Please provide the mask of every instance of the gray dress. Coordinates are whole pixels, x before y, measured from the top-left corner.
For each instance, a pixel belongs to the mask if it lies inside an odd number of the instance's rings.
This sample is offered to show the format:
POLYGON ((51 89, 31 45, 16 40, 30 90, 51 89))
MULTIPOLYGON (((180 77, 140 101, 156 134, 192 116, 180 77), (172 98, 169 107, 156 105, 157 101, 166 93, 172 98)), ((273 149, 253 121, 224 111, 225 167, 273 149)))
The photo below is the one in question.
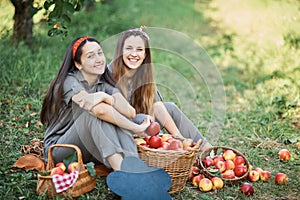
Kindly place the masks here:
MULTIPOLYGON (((99 162, 104 164, 109 168, 111 168, 106 158, 116 153, 120 153, 124 156, 133 156, 138 157, 136 144, 131 132, 99 119, 94 116, 87 111, 81 108, 71 100, 72 96, 85 89, 88 93, 92 93, 102 91, 111 94, 118 91, 108 84, 102 81, 100 75, 96 83, 91 87, 89 87, 87 82, 83 77, 80 71, 74 71, 76 72, 69 73, 64 84, 64 107, 60 110, 58 118, 52 120, 46 128, 44 140, 45 150, 45 156, 47 161, 47 153, 50 146, 57 143, 64 144, 73 144, 78 146, 82 152, 84 163, 92 161, 97 163, 99 162)), ((60 162, 62 160, 74 150, 67 148, 55 148, 52 155, 55 162, 60 162)))

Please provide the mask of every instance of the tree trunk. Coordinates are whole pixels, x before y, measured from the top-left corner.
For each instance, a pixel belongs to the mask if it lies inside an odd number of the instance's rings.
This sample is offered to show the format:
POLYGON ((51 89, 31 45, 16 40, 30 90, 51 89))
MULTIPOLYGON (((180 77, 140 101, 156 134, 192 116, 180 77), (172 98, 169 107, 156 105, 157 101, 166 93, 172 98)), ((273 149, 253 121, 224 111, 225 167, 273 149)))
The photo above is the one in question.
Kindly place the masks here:
POLYGON ((30 45, 32 41, 32 31, 33 25, 32 14, 31 12, 33 4, 33 0, 11 0, 11 1, 15 8, 14 19, 14 23, 12 40, 14 44, 18 44, 19 42, 24 41, 26 45, 30 45))

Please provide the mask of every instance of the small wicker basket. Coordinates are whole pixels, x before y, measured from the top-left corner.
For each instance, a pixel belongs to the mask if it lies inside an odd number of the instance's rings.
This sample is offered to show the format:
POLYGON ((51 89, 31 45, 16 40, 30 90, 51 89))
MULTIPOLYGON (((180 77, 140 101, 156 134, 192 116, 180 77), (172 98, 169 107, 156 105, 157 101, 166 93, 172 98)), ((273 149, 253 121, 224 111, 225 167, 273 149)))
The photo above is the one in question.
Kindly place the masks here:
POLYGON ((200 145, 203 140, 199 140, 195 146, 192 149, 184 151, 166 150, 161 150, 150 148, 140 145, 138 145, 139 156, 148 166, 162 168, 170 175, 172 182, 169 192, 171 194, 182 191, 185 186, 192 166, 195 162, 196 157, 200 149, 200 145))
POLYGON ((228 179, 221 177, 224 182, 227 183, 234 183, 238 182, 247 178, 249 172, 250 166, 250 164, 247 158, 242 153, 235 149, 230 147, 222 146, 214 146, 202 152, 199 157, 199 167, 207 177, 211 178, 215 176, 216 176, 208 171, 204 166, 202 162, 202 160, 206 157, 210 155, 211 151, 214 151, 215 156, 219 150, 225 151, 225 150, 229 149, 233 151, 237 156, 241 156, 243 157, 245 162, 245 166, 247 167, 247 171, 246 172, 243 176, 239 177, 235 177, 234 179, 228 179))
POLYGON ((46 193, 49 197, 62 196, 68 197, 72 196, 73 197, 77 197, 81 195, 94 189, 96 185, 96 176, 91 177, 87 169, 85 169, 85 165, 83 163, 81 151, 77 146, 68 144, 54 144, 56 145, 52 145, 49 149, 48 156, 48 162, 46 168, 46 169, 49 173, 50 171, 54 166, 52 155, 53 148, 58 147, 71 148, 75 149, 77 153, 78 161, 80 168, 78 169, 79 173, 78 179, 77 180, 72 187, 63 192, 57 194, 55 187, 52 181, 52 176, 48 175, 49 176, 38 175, 37 189, 36 190, 38 194, 42 194, 46 193))

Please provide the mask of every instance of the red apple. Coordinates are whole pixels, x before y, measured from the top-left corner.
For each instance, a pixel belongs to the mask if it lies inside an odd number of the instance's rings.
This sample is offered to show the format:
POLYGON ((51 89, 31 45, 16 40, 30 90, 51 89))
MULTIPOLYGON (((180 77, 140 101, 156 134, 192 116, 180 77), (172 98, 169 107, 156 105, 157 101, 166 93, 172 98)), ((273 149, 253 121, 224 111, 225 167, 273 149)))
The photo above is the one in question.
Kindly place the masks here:
POLYGON ((149 141, 151 137, 151 136, 148 135, 144 137, 144 139, 147 145, 148 144, 149 146, 149 141))
POLYGON ((56 164, 56 167, 58 167, 62 168, 63 171, 67 170, 66 169, 66 167, 64 163, 62 162, 60 162, 56 164))
POLYGON ((263 170, 265 171, 262 171, 260 175, 260 179, 265 182, 269 180, 271 177, 271 173, 269 171, 263 170))
POLYGON ((158 122, 151 122, 149 126, 146 130, 145 132, 149 135, 151 136, 158 135, 160 131, 160 126, 158 122))
POLYGON ((211 166, 213 166, 214 162, 213 159, 208 156, 206 157, 202 160, 203 165, 204 163, 205 168, 207 168, 211 166))
POLYGON ((231 160, 226 160, 225 163, 226 170, 233 170, 235 167, 234 162, 231 160))
POLYGON ((163 146, 163 144, 160 137, 156 135, 152 136, 151 136, 149 140, 150 149, 151 148, 158 148, 163 146))
POLYGON ((216 169, 220 169, 218 170, 222 173, 226 170, 225 161, 220 160, 216 162, 214 166, 215 166, 216 169))
POLYGON ((228 149, 223 152, 223 156, 225 160, 235 160, 233 159, 237 156, 236 155, 232 150, 228 149))
POLYGON ((166 142, 162 142, 162 148, 165 150, 169 150, 170 143, 166 142))
POLYGON ((246 182, 242 184, 240 188, 241 192, 245 194, 246 195, 253 195, 254 191, 254 190, 253 186, 249 183, 246 182))
POLYGON ((234 179, 235 177, 234 171, 232 170, 226 170, 226 171, 222 173, 222 177, 226 179, 234 179))
POLYGON ((286 149, 281 149, 278 154, 278 155, 281 160, 288 161, 289 160, 291 156, 289 151, 286 149))
POLYGON ((243 165, 239 165, 235 167, 234 170, 235 176, 240 177, 244 175, 247 171, 247 167, 243 165))
POLYGON ((206 177, 202 174, 199 174, 195 176, 192 178, 192 185, 196 187, 199 187, 199 182, 204 178, 206 177))
POLYGON ((277 184, 281 184, 282 185, 288 182, 288 176, 286 174, 282 173, 277 173, 275 176, 275 183, 277 184))
POLYGON ((162 142, 168 142, 169 139, 173 137, 172 136, 171 134, 162 134, 161 136, 162 142))
POLYGON ((245 162, 243 157, 241 156, 236 156, 236 159, 235 157, 234 162, 235 166, 242 165, 244 165, 245 162))
POLYGON ((251 170, 248 175, 248 179, 253 182, 254 182, 258 181, 260 177, 260 173, 254 170, 251 170))
POLYGON ((62 175, 64 174, 64 170, 60 167, 56 167, 52 168, 52 169, 50 173, 51 176, 55 174, 62 175))
POLYGON ((200 180, 199 185, 199 189, 203 192, 207 192, 211 190, 213 186, 212 182, 211 180, 207 178, 204 178, 200 180))
POLYGON ((192 139, 184 139, 182 143, 183 144, 183 148, 184 150, 188 150, 190 148, 194 146, 194 143, 192 139))
POLYGON ((214 177, 212 178, 211 179, 211 180, 213 184, 213 189, 219 189, 223 188, 223 186, 224 184, 222 179, 218 177, 214 177))
POLYGON ((217 154, 214 158, 213 157, 214 165, 219 161, 225 161, 223 157, 224 156, 218 155, 217 154))
POLYGON ((197 166, 193 166, 192 165, 191 170, 189 174, 189 178, 191 181, 193 177, 199 174, 200 170, 197 166))
POLYGON ((67 168, 68 173, 70 173, 74 171, 79 169, 79 167, 80 167, 78 162, 71 162, 68 166, 68 170, 67 168))
POLYGON ((258 175, 261 175, 261 173, 263 170, 259 167, 254 167, 252 170, 256 171, 260 174, 258 175))
POLYGON ((183 149, 182 146, 182 145, 181 141, 175 139, 170 143, 169 148, 169 150, 174 150, 179 151, 183 149))

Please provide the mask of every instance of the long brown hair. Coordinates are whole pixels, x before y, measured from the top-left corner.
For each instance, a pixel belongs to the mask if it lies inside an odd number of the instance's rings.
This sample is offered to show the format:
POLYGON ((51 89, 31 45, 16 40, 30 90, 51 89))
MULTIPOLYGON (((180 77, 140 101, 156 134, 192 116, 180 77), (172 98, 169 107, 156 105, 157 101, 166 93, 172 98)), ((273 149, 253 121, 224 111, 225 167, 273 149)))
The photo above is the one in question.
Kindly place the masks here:
MULTIPOLYGON (((64 59, 60 68, 56 76, 52 81, 46 94, 44 98, 40 115, 41 122, 45 125, 49 124, 52 118, 57 119, 60 110, 64 104, 63 97, 63 90, 64 82, 69 72, 79 70, 75 66, 74 62, 81 63, 82 48, 87 41, 92 42, 96 42, 100 45, 99 41, 91 37, 87 38, 80 43, 77 49, 73 59, 72 53, 73 47, 75 42, 79 40, 79 39, 83 37, 79 37, 74 40, 69 46, 65 55, 64 59)), ((108 71, 109 70, 105 70, 104 74, 101 76, 103 80, 111 84, 110 77, 108 71)))
POLYGON ((128 93, 128 78, 125 74, 126 65, 123 60, 123 49, 125 41, 128 37, 133 36, 138 36, 144 41, 145 47, 145 58, 141 66, 138 67, 135 73, 131 79, 132 83, 131 105, 135 108, 137 113, 153 114, 153 108, 155 92, 154 73, 151 55, 149 42, 149 38, 146 33, 138 29, 129 29, 121 34, 118 40, 116 47, 113 61, 112 65, 112 73, 114 78, 117 83, 117 86, 121 91, 127 100, 129 100, 128 93))

